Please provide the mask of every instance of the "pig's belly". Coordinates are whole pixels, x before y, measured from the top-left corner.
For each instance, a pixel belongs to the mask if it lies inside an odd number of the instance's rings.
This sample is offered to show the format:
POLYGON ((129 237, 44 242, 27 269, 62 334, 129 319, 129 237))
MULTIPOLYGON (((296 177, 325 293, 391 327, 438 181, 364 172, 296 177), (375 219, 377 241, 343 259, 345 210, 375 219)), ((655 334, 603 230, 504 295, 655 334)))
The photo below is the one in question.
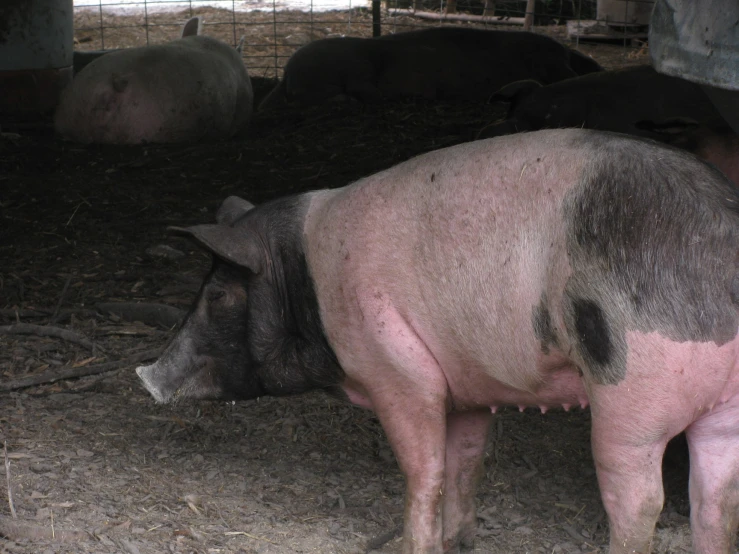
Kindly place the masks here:
MULTIPOLYGON (((448 385, 454 409, 462 410, 489 407, 494 413, 500 406, 516 406, 521 410, 527 407, 539 407, 543 413, 552 408, 563 408, 568 411, 572 406, 587 407, 589 402, 580 372, 574 365, 569 364, 552 367, 539 367, 536 374, 537 380, 524 390, 509 386, 481 370, 468 371, 448 378, 448 385)), ((531 369, 522 368, 522 371, 531 372, 531 369)))
MULTIPOLYGON (((534 369, 521 367, 521 371, 529 374, 531 378, 527 390, 518 389, 507 385, 494 377, 489 368, 476 367, 472 364, 452 364, 443 370, 446 376, 452 410, 465 410, 487 408, 494 412, 501 406, 516 406, 521 410, 527 407, 538 407, 543 413, 552 408, 563 408, 567 410, 574 406, 587 407, 589 403, 588 397, 579 369, 562 355, 555 354, 541 359, 534 369)), ((352 379, 346 379, 342 384, 342 388, 352 403, 369 409, 373 408, 372 401, 362 384, 352 379)))

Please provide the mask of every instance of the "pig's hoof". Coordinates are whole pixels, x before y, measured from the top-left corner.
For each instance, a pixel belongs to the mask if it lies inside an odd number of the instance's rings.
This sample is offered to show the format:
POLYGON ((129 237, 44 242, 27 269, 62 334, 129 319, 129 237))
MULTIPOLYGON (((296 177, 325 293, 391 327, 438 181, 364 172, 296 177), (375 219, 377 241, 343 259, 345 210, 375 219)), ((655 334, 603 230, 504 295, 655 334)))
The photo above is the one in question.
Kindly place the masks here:
POLYGON ((447 554, 451 553, 456 554, 462 550, 467 550, 473 548, 475 545, 475 538, 477 535, 477 527, 474 525, 462 525, 458 531, 453 535, 444 537, 444 553, 447 554))
POLYGON ((463 548, 463 546, 466 551, 468 546, 465 542, 455 538, 454 540, 450 539, 444 540, 443 545, 443 550, 445 554, 460 554, 463 548))
POLYGON ((474 541, 476 534, 476 528, 473 528, 467 531, 461 531, 458 535, 453 538, 445 539, 443 543, 444 553, 447 554, 457 554, 462 551, 471 550, 474 546, 474 541))
POLYGON ((392 540, 401 535, 403 530, 403 526, 399 526, 394 529, 388 532, 382 534, 369 540, 366 546, 366 552, 370 552, 381 547, 386 543, 392 540))

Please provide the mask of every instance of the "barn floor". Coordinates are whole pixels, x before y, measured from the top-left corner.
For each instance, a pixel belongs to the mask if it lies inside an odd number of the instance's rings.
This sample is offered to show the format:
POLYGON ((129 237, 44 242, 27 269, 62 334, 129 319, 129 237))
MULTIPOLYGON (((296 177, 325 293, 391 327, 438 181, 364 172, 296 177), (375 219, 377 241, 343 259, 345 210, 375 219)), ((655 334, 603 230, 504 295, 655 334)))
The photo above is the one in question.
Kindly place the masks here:
MULTIPOLYGON (((496 106, 407 103, 368 107, 338 103, 314 110, 257 117, 246 136, 219 144, 120 147, 82 146, 58 141, 47 129, 23 130, 0 138, 0 328, 18 322, 40 325, 24 335, 0 335, 0 437, 7 445, 5 477, 13 498, 0 494, 0 552, 27 553, 362 553, 372 544, 382 553, 401 552, 394 532, 402 522, 404 481, 374 415, 318 394, 235 403, 197 402, 161 407, 141 388, 133 371, 139 360, 150 359, 171 335, 165 324, 140 315, 148 324, 110 313, 101 303, 147 301, 187 309, 210 260, 184 240, 166 235, 166 226, 210 222, 222 198, 235 193, 259 203, 275 196, 316 188, 339 186, 423 152, 472 139, 481 127, 502 115, 496 106), (65 372, 91 372, 87 377, 49 381, 65 372), (56 328, 74 332, 67 340, 42 334, 56 328), (185 253, 178 258, 160 244, 185 253), (46 383, 27 387, 29 377, 46 383)), ((502 411, 494 426, 486 461, 487 475, 480 492, 479 531, 474 553, 604 553, 607 531, 589 448, 589 412, 502 411)), ((665 466, 667 499, 657 536, 657 552, 688 552, 687 464, 679 448, 665 466)), ((590 46, 595 58, 609 66, 633 63, 619 47, 590 46)))

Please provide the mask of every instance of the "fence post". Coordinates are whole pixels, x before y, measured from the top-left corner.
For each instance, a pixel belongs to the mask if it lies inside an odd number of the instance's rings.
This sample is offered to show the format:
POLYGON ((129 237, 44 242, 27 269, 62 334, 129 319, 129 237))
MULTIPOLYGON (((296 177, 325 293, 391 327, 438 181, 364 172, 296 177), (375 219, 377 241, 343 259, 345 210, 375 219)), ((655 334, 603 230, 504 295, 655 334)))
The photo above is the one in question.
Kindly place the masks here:
POLYGON ((525 17, 524 21, 523 30, 530 31, 534 20, 535 0, 527 0, 525 17))
POLYGON ((20 1, 0 2, 0 116, 11 115, 15 118, 32 120, 52 112, 57 103, 62 89, 72 81, 73 67, 73 0, 47 0, 43 2, 20 1))
POLYGON ((381 0, 372 0, 372 36, 377 37, 381 35, 381 0))

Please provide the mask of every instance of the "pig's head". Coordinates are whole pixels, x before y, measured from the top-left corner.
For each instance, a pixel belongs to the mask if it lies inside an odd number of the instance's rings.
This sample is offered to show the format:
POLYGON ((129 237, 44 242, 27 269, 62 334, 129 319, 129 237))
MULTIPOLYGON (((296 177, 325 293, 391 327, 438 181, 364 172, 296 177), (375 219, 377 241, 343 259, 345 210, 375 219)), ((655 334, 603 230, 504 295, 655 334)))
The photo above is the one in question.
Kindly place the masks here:
MULTIPOLYGON (((176 233, 187 236, 214 255, 213 267, 204 282, 194 304, 179 330, 158 360, 151 365, 135 369, 146 388, 158 402, 165 403, 183 398, 206 399, 248 399, 267 394, 278 395, 293 394, 316 388, 329 388, 338 383, 340 371, 323 337, 322 330, 303 323, 314 320, 317 309, 307 273, 300 268, 302 257, 293 255, 296 244, 279 245, 264 227, 277 218, 251 213, 253 205, 236 197, 229 197, 217 213, 217 224, 171 229, 176 233), (308 302, 296 307, 290 294, 309 298, 308 302)), ((286 228, 300 227, 300 221, 290 221, 286 228)))
POLYGON ((521 119, 516 117, 516 111, 519 105, 542 88, 541 84, 534 80, 523 80, 511 83, 503 87, 494 93, 489 99, 489 103, 502 103, 507 104, 508 111, 506 119, 487 125, 480 130, 475 138, 476 140, 480 139, 489 138, 533 130, 534 129, 525 118, 521 119))

